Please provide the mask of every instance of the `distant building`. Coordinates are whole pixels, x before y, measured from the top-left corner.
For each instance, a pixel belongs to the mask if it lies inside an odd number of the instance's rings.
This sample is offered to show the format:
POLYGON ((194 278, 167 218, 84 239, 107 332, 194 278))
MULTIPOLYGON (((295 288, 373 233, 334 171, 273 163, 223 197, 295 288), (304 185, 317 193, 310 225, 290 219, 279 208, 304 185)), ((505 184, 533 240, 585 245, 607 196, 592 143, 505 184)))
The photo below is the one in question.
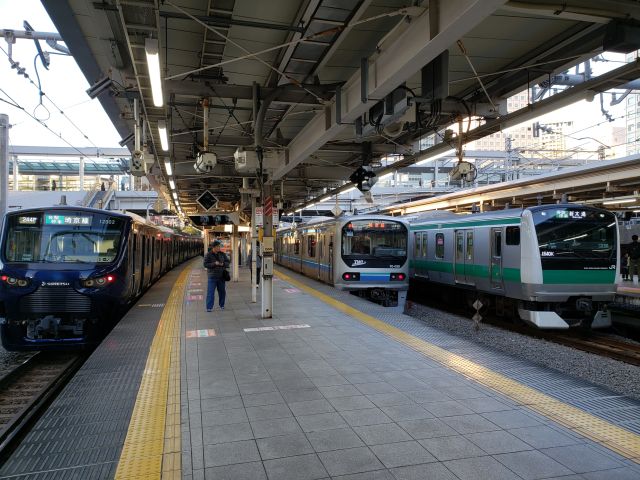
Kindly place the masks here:
MULTIPOLYGON (((632 93, 626 97, 625 102, 626 134, 625 140, 626 148, 626 154, 629 155, 640 152, 640 143, 637 141, 640 136, 640 95, 632 93)), ((636 51, 626 55, 625 60, 628 62, 634 62, 638 57, 638 51, 636 51)))

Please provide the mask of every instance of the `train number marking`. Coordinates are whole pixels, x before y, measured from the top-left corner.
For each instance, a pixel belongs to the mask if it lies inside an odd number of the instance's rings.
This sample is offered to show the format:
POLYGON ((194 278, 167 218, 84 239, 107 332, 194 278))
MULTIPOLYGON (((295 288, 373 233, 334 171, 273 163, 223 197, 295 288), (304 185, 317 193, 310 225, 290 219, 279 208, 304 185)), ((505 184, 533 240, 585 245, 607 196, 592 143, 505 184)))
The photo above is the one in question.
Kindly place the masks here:
POLYGON ((552 251, 542 251, 541 254, 541 256, 546 257, 552 257, 554 256, 554 252, 552 251))

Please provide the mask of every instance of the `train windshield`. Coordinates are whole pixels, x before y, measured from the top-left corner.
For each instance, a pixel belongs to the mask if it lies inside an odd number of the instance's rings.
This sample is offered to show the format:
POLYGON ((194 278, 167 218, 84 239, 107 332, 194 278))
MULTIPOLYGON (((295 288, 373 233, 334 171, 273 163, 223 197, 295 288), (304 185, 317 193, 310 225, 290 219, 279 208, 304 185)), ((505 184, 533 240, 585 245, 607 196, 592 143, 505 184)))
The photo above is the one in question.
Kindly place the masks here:
POLYGON ((7 217, 7 232, 4 255, 7 262, 30 263, 55 263, 64 264, 79 263, 94 264, 109 263, 116 260, 125 223, 124 219, 102 214, 73 211, 55 211, 11 215, 7 217))
POLYGON ((616 259, 616 218, 612 213, 578 207, 574 208, 563 207, 539 210, 533 213, 533 218, 537 234, 541 258, 553 261, 552 259, 562 259, 571 260, 578 259, 603 260, 607 266, 616 259))
MULTIPOLYGON (((353 220, 342 227, 342 257, 349 264, 354 260, 364 260, 367 264, 374 260, 387 260, 394 264, 403 264, 407 256, 407 242, 408 234, 405 225, 399 222, 380 219, 382 220, 353 220)), ((360 266, 366 264, 359 261, 360 266)))

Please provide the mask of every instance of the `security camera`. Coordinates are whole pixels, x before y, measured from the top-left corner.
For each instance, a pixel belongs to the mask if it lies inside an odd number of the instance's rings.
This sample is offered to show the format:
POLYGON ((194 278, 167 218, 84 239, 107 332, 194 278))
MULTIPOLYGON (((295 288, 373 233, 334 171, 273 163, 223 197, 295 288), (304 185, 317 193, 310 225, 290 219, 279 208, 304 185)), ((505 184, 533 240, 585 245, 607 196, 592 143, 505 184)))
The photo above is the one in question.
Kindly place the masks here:
POLYGON ((209 152, 199 152, 197 155, 195 165, 194 163, 194 168, 197 172, 202 173, 211 173, 215 167, 217 163, 217 157, 215 153, 209 152))
POLYGON ((102 93, 107 90, 113 85, 113 81, 108 77, 104 77, 89 88, 85 91, 92 100, 102 93))

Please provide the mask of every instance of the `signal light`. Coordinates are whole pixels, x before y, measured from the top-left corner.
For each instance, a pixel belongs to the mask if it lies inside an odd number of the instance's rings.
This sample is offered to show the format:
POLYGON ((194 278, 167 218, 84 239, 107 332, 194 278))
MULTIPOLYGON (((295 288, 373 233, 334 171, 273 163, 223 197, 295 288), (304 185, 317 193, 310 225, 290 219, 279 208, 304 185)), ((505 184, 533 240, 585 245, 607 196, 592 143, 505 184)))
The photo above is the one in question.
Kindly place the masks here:
POLYGON ((356 272, 347 272, 342 275, 343 279, 347 281, 359 281, 360 279, 360 273, 356 272))

